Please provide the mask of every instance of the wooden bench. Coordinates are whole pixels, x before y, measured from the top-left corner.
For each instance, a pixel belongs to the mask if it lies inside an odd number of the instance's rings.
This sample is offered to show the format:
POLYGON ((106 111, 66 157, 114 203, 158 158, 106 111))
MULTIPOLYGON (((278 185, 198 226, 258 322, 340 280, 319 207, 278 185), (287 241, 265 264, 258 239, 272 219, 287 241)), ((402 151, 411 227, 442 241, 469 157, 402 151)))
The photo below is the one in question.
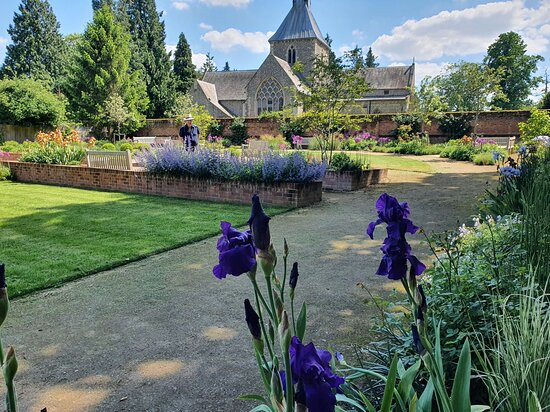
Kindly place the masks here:
POLYGON ((134 142, 139 143, 153 144, 157 142, 156 141, 157 137, 134 137, 133 140, 134 142))
POLYGON ((514 148, 516 138, 514 137, 485 137, 485 139, 495 141, 497 145, 506 149, 510 151, 514 148))
POLYGON ((132 170, 132 158, 131 153, 128 149, 127 151, 116 152, 102 151, 87 151, 86 154, 87 163, 88 167, 93 168, 120 170, 132 170))

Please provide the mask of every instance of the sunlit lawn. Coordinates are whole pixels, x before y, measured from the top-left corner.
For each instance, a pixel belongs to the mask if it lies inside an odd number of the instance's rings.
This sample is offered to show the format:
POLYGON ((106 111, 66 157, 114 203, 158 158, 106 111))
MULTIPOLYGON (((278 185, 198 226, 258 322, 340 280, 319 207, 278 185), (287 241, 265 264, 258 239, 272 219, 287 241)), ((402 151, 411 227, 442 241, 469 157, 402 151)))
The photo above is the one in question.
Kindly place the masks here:
MULTIPOLYGON (((238 225, 245 224, 249 216, 249 206, 244 206, 95 191, 50 186, 0 182, 0 262, 5 262, 10 295, 16 296, 52 286, 163 251, 210 237, 219 233, 219 220, 226 220, 238 225)), ((271 215, 284 212, 283 208, 266 208, 271 215)))

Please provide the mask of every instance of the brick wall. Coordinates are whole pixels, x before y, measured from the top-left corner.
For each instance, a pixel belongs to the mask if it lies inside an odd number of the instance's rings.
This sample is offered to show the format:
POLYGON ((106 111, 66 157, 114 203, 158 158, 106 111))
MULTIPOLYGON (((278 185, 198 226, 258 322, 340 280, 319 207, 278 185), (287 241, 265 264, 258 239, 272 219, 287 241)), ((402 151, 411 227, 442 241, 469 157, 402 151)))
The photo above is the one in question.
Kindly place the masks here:
POLYGON ((249 204, 253 194, 257 193, 265 204, 292 207, 303 207, 322 201, 322 182, 316 182, 304 184, 294 183, 259 184, 236 182, 226 182, 188 177, 173 177, 155 176, 143 171, 123 171, 91 168, 76 166, 68 166, 13 162, 7 163, 16 180, 21 182, 47 184, 99 190, 116 191, 190 199, 243 204, 249 204))
POLYGON ((323 189, 333 191, 353 191, 363 189, 368 186, 387 182, 388 169, 370 169, 359 172, 350 172, 352 171, 343 172, 327 171, 327 172, 323 181, 323 189))
MULTIPOLYGON (((518 123, 526 121, 530 115, 530 111, 497 111, 493 112, 484 112, 480 114, 478 129, 478 133, 487 136, 519 136, 519 132, 518 123)), ((143 129, 137 132, 135 136, 177 136, 180 125, 174 121, 169 119, 162 119, 158 120, 147 120, 147 126, 143 129)), ((381 114, 376 116, 372 122, 363 124, 363 130, 375 135, 383 137, 391 137, 396 127, 396 123, 392 120, 393 114, 381 114)), ((253 137, 258 137, 265 134, 274 135, 280 134, 278 123, 272 120, 259 120, 255 118, 246 119, 249 135, 253 137)), ((439 124, 435 119, 431 125, 425 127, 426 130, 434 140, 434 142, 444 141, 445 137, 439 129, 439 124)), ((229 135, 229 127, 232 122, 231 118, 218 120, 225 126, 225 134, 229 135)))

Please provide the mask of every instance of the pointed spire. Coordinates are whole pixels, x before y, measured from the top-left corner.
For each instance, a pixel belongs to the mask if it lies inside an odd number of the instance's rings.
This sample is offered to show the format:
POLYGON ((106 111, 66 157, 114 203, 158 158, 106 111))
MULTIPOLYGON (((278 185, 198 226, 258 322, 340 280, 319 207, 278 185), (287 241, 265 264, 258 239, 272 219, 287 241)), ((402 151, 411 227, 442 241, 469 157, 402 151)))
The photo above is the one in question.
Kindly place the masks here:
POLYGON ((303 39, 316 38, 328 47, 324 38, 312 13, 311 6, 311 0, 293 0, 293 6, 283 22, 275 34, 271 37, 270 42, 275 41, 298 39, 303 39))

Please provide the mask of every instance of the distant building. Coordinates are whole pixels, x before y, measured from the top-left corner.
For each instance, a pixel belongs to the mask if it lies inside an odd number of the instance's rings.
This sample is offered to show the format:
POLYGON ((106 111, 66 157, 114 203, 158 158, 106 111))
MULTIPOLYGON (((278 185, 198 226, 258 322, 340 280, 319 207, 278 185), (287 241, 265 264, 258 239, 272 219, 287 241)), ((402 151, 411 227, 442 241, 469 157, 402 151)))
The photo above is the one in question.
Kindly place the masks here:
MULTIPOLYGON (((303 64, 306 78, 310 71, 315 57, 329 54, 330 49, 323 36, 311 11, 311 0, 293 0, 293 7, 277 31, 269 40, 271 51, 258 70, 250 70, 207 72, 201 80, 196 80, 190 92, 196 103, 204 105, 215 118, 256 117, 265 111, 271 112, 280 110, 293 101, 290 90, 303 88, 301 80, 292 70, 291 66, 298 62, 303 64)), ((404 112, 408 110, 411 92, 414 88, 415 65, 407 66, 369 68, 365 70, 366 79, 373 90, 358 101, 364 113, 390 113, 404 112)))

